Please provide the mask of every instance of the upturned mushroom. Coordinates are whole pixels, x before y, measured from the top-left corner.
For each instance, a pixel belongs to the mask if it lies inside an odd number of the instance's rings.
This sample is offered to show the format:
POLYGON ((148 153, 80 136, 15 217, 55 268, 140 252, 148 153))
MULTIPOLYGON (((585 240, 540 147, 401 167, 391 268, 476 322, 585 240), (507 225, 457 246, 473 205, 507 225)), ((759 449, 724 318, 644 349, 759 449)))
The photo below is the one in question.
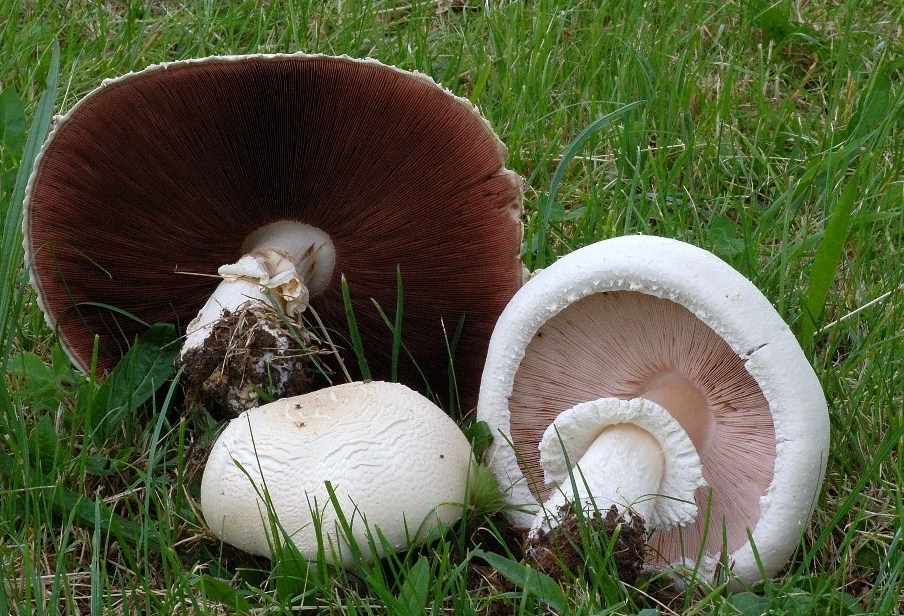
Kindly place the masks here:
POLYGON ((819 382, 788 326, 752 283, 712 254, 679 241, 647 236, 632 236, 603 241, 575 251, 534 276, 514 297, 499 319, 490 344, 478 404, 478 418, 487 421, 497 437, 490 452, 491 465, 512 503, 526 508, 511 514, 519 526, 554 524, 559 505, 571 500, 606 511, 613 504, 629 516, 640 513, 655 531, 650 538, 654 564, 696 563, 702 576, 713 576, 716 562, 727 562, 737 580, 752 582, 777 573, 797 545, 818 496, 825 469, 829 439, 828 409, 819 382))
POLYGON ((459 428, 440 408, 404 385, 382 382, 358 383, 335 386, 250 409, 229 423, 215 443, 205 468, 201 489, 201 507, 207 524, 222 540, 249 553, 269 557, 274 546, 285 538, 271 535, 271 515, 306 559, 317 558, 321 541, 327 561, 349 567, 357 564, 346 533, 340 526, 335 504, 351 525, 352 536, 367 560, 385 555, 381 535, 396 552, 424 542, 434 528, 456 522, 463 510, 472 460, 469 443, 459 428), (336 501, 331 500, 325 483, 331 483, 336 501), (376 553, 369 552, 369 537, 374 539, 376 553), (269 510, 262 497, 266 494, 272 504, 269 510))
POLYGON ((393 68, 372 60, 297 54, 215 57, 161 64, 105 82, 58 120, 39 157, 27 191, 24 221, 26 261, 46 319, 79 369, 89 370, 96 337, 99 341, 98 369, 108 371, 147 323, 176 321, 188 335, 182 355, 188 362, 186 378, 199 389, 197 396, 229 416, 258 403, 257 387, 282 396, 306 391, 317 372, 299 358, 320 348, 301 318, 310 302, 348 360, 352 358, 340 279, 346 277, 366 356, 376 378, 389 378, 394 336, 375 303, 392 319, 397 302, 397 272, 404 283, 399 379, 423 391, 426 382, 443 401, 449 398, 449 345, 461 320, 465 322, 454 351, 456 382, 464 405, 474 404, 488 337, 499 313, 521 283, 521 188, 518 176, 504 168, 506 149, 471 103, 448 92, 426 76, 393 68), (232 370, 221 347, 231 350, 232 370))

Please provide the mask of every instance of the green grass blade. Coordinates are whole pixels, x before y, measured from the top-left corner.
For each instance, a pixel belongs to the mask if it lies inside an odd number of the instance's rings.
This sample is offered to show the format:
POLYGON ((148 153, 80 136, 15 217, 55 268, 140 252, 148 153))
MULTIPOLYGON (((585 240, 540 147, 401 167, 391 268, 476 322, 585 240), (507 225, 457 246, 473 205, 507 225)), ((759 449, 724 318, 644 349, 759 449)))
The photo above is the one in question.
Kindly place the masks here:
POLYGON ((539 600, 558 612, 563 612, 568 603, 567 597, 559 584, 549 576, 527 565, 498 554, 481 550, 474 550, 471 555, 485 561, 510 581, 534 596, 539 600))
MULTIPOLYGON (((143 520, 152 520, 151 497, 154 487, 154 474, 157 457, 157 451, 161 441, 161 435, 172 400, 178 388, 178 382, 184 368, 182 365, 171 382, 155 423, 148 453, 144 484, 143 520)), ((146 540, 149 535, 145 533, 142 538, 146 539, 140 547, 147 563, 151 562, 148 552, 148 546, 146 540)))
POLYGON ((401 270, 400 266, 397 266, 396 276, 397 292, 397 298, 393 332, 393 338, 391 352, 391 377, 393 382, 398 382, 398 368, 399 356, 402 344, 402 328, 403 306, 403 286, 401 270))
POLYGON ((879 599, 875 602, 880 606, 876 613, 893 613, 894 604, 900 595, 895 589, 904 591, 904 587, 900 581, 904 576, 904 557, 901 556, 904 549, 904 526, 899 526, 889 546, 888 552, 883 560, 878 577, 879 584, 875 585, 871 593, 879 599), (884 586, 885 592, 881 594, 876 592, 880 586, 884 586))
POLYGON ((100 565, 102 561, 101 544, 102 533, 101 518, 100 496, 96 495, 94 505, 94 527, 92 533, 92 551, 90 571, 91 588, 90 605, 90 610, 91 616, 99 616, 103 613, 102 594, 102 583, 100 565))
MULTIPOLYGON (((334 489, 332 482, 326 480, 325 487, 328 494, 328 498, 334 510, 336 518, 336 527, 342 534, 346 540, 349 551, 355 563, 362 566, 367 560, 364 556, 363 550, 356 540, 354 532, 352 528, 352 523, 346 515, 341 502, 334 489)), ((359 516, 359 522, 367 528, 366 521, 363 516, 359 516)), ((358 513, 353 504, 353 520, 358 513)))
POLYGON ((811 269, 805 297, 805 309, 799 335, 799 340, 803 348, 808 355, 812 352, 814 344, 814 336, 828 296, 830 288, 843 253, 850 226, 851 215, 859 197, 861 188, 860 173, 856 173, 846 184, 827 222, 822 240, 817 250, 811 269))
POLYGON ((21 231, 25 193, 34 164, 50 126, 55 103, 59 71, 60 51, 58 42, 54 41, 51 51, 51 63, 47 74, 45 91, 38 102, 35 114, 23 152, 14 188, 8 208, 0 242, 0 348, 3 352, 0 356, 0 369, 5 373, 6 360, 15 334, 14 318, 11 301, 17 295, 15 288, 23 250, 21 240, 21 231))
POLYGON ((586 127, 566 148, 551 179, 549 190, 545 198, 539 206, 541 219, 541 223, 539 231, 540 239, 532 269, 543 267, 547 266, 547 257, 546 250, 549 227, 557 193, 563 179, 567 165, 575 157, 586 142, 594 133, 628 113, 644 105, 646 101, 635 101, 599 118, 586 127))
POLYGON ((392 341, 390 367, 390 377, 392 382, 398 382, 398 365, 400 353, 404 347, 402 343, 403 292, 402 281, 400 268, 397 267, 397 296, 395 316, 391 321, 377 301, 372 299, 374 306, 381 318, 390 330, 393 337, 392 341))
POLYGON ((126 417, 151 398, 155 393, 175 372, 175 361, 179 351, 178 334, 172 324, 163 323, 155 325, 136 338, 135 342, 110 373, 95 394, 88 417, 90 424, 90 437, 100 443, 110 436, 112 430, 119 426, 126 417))
POLYGON ((429 561, 423 555, 409 570, 399 592, 399 602, 407 614, 414 616, 428 613, 427 604, 429 599, 430 565, 429 561))
POLYGON ((21 100, 12 88, 4 88, 0 94, 0 155, 17 157, 21 154, 25 133, 25 126, 26 120, 24 106, 21 100))
POLYGON ((462 332, 464 328, 466 315, 462 315, 457 322, 451 340, 445 327, 445 323, 441 321, 443 332, 448 364, 448 379, 449 397, 446 410, 452 418, 458 421, 461 419, 462 411, 459 399, 457 379, 455 369, 455 355, 462 332))
POLYGON ((901 439, 904 439, 904 423, 897 430, 887 433, 875 450, 873 459, 866 468, 863 468, 860 476, 847 492, 847 496, 837 504, 835 511, 828 523, 824 525, 818 536, 813 542, 803 559, 804 564, 808 566, 814 559, 818 550, 829 540, 831 536, 843 523, 846 517, 850 516, 856 504, 861 498, 867 486, 877 475, 879 467, 891 459, 892 452, 900 445, 901 439))
POLYGON ((355 315, 354 310, 346 277, 342 274, 341 281, 341 287, 350 339, 355 354, 358 361, 359 368, 363 380, 368 381, 372 380, 370 369, 366 358, 364 352, 362 340, 355 315))
POLYGON ((252 605, 245 592, 232 587, 227 581, 217 578, 209 574, 203 574, 192 582, 193 586, 198 590, 203 597, 223 604, 238 614, 246 614, 250 613, 252 609, 252 605))
POLYGON ((97 508, 97 503, 87 500, 85 496, 63 486, 55 487, 53 506, 57 514, 63 518, 72 514, 85 525, 92 528, 99 527, 102 531, 110 533, 118 540, 133 546, 138 546, 146 542, 151 549, 159 552, 162 548, 161 540, 153 529, 149 528, 144 530, 133 521, 115 513, 108 507, 102 504, 97 508))

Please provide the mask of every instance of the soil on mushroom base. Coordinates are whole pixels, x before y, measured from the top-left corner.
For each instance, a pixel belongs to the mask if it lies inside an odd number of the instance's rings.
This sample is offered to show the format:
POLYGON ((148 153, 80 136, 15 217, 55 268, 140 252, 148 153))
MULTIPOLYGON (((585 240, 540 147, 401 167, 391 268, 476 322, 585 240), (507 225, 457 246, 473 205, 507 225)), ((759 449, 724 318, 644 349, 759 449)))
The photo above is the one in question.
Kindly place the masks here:
MULTIPOLYGON (((613 534, 617 533, 612 550, 612 558, 619 577, 626 584, 635 585, 641 573, 648 552, 646 527, 641 516, 635 516, 629 522, 613 507, 604 515, 600 513, 578 515, 571 505, 565 505, 558 511, 559 525, 535 538, 525 537, 526 533, 503 524, 495 528, 501 532, 504 545, 498 544, 499 536, 478 534, 473 539, 482 547, 496 553, 509 552, 514 558, 551 577, 568 589, 578 579, 587 579, 605 572, 595 571, 592 567, 605 559, 587 557, 588 550, 603 548, 607 549, 613 534), (485 538, 490 540, 489 546, 483 543, 485 538)), ((507 594, 518 591, 518 586, 510 579, 489 565, 472 559, 467 569, 467 585, 470 592, 486 599, 480 613, 492 616, 516 613, 518 601, 507 594)))
POLYGON ((217 419, 235 418, 243 411, 269 401, 261 399, 260 391, 274 399, 304 394, 327 384, 323 376, 326 369, 316 357, 325 353, 317 337, 307 330, 286 331, 284 321, 276 311, 268 307, 259 305, 225 313, 213 327, 203 345, 188 352, 183 359, 186 405, 198 403, 217 419))
POLYGON ((525 546, 525 554, 529 564, 553 578, 562 581, 584 574, 588 566, 588 559, 585 554, 587 547, 586 542, 582 537, 582 525, 598 538, 598 545, 607 546, 614 540, 611 555, 620 580, 629 585, 635 584, 642 570, 648 552, 646 527, 642 517, 636 514, 629 520, 619 513, 615 506, 611 507, 604 516, 599 512, 578 516, 572 504, 565 504, 558 511, 559 524, 547 532, 540 531, 537 537, 529 537, 525 546))

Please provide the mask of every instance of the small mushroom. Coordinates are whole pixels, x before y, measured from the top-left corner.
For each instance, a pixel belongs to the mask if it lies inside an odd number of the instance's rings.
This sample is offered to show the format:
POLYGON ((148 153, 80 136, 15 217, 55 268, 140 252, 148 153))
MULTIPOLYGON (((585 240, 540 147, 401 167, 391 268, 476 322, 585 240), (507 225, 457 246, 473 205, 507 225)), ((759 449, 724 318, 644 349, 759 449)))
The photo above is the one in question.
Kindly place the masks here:
POLYGON ((752 283, 711 253, 678 241, 642 235, 602 241, 567 255, 529 280, 506 307, 492 336, 476 414, 498 435, 490 452, 491 465, 513 504, 527 507, 511 514, 519 526, 554 524, 557 505, 572 499, 606 510, 612 505, 643 515, 654 531, 650 543, 656 564, 695 562, 708 574, 724 554, 738 580, 751 581, 775 574, 793 552, 814 506, 825 471, 829 441, 828 411, 820 384, 788 326, 752 283))
POLYGON ((105 82, 59 119, 36 164, 27 192, 24 221, 26 260, 40 306, 76 366, 88 371, 98 339, 98 371, 108 371, 149 322, 177 322, 188 335, 182 356, 200 358, 185 371, 203 401, 224 400, 220 414, 231 415, 258 402, 257 387, 283 397, 308 390, 317 372, 304 357, 318 352, 322 345, 301 329, 310 303, 348 361, 353 362, 340 279, 346 276, 366 357, 377 378, 389 378, 394 336, 376 305, 392 320, 397 302, 397 273, 403 281, 399 380, 425 391, 425 381, 440 399, 449 399, 449 345, 459 323, 465 322, 454 350, 456 383, 464 409, 474 404, 489 335, 499 313, 521 283, 521 180, 504 166, 506 149, 471 103, 448 92, 426 76, 393 68, 372 60, 295 54, 215 57, 161 64, 105 82), (226 347, 237 360, 232 371, 220 347, 226 347))
POLYGON ((434 528, 455 522, 462 512, 472 460, 469 443, 459 428, 440 408, 404 385, 382 382, 358 382, 331 387, 300 396, 282 399, 247 411, 229 423, 214 444, 202 477, 201 502, 204 517, 210 529, 224 541, 249 553, 269 557, 273 544, 284 538, 271 536, 271 515, 261 498, 266 493, 271 501, 273 515, 306 559, 317 558, 319 535, 328 560, 349 567, 355 563, 325 484, 330 481, 339 505, 365 558, 385 555, 378 531, 397 552, 423 542, 434 528), (367 547, 369 533, 375 540, 377 553, 371 555, 367 547))

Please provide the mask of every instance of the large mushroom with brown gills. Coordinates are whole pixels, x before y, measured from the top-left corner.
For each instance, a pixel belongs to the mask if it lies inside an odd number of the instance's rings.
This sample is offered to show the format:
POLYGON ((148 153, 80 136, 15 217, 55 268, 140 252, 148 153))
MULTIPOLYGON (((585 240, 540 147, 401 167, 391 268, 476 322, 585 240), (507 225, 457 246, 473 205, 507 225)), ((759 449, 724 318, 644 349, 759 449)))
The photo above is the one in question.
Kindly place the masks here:
POLYGON ((524 507, 512 515, 517 525, 551 528, 566 501, 608 512, 612 505, 629 516, 639 512, 654 530, 650 543, 653 564, 695 563, 709 577, 718 561, 727 563, 738 580, 752 582, 776 573, 791 555, 808 521, 824 476, 829 440, 829 420, 822 388, 789 328, 753 284, 711 253, 679 241, 647 236, 629 236, 603 241, 573 252, 533 277, 514 297, 501 316, 491 340, 478 403, 478 418, 487 421, 497 437, 489 454, 492 467, 513 504, 524 507))
POLYGON ((174 321, 190 334, 182 356, 212 357, 203 373, 189 376, 216 398, 224 385, 232 387, 227 412, 256 404, 257 387, 271 387, 277 396, 300 393, 292 384, 306 368, 293 362, 317 345, 314 337, 279 330, 287 320, 300 324, 309 302, 341 349, 351 356, 340 278, 346 277, 364 349, 375 378, 389 378, 393 337, 376 304, 392 319, 397 303, 397 272, 401 273, 403 306, 399 379, 424 392, 426 382, 443 401, 449 398, 448 354, 459 322, 464 324, 454 350, 455 381, 464 404, 474 403, 489 334, 499 313, 520 284, 521 190, 519 177, 504 168, 505 148, 472 104, 447 92, 429 78, 369 60, 296 54, 218 57, 161 64, 105 82, 59 119, 37 162, 26 199, 24 229, 27 262, 40 305, 76 366, 87 371, 98 336, 100 371, 109 369, 147 323, 174 321), (248 358, 238 372, 257 375, 250 384, 224 382, 224 364, 218 348, 207 348, 212 338, 248 358))

